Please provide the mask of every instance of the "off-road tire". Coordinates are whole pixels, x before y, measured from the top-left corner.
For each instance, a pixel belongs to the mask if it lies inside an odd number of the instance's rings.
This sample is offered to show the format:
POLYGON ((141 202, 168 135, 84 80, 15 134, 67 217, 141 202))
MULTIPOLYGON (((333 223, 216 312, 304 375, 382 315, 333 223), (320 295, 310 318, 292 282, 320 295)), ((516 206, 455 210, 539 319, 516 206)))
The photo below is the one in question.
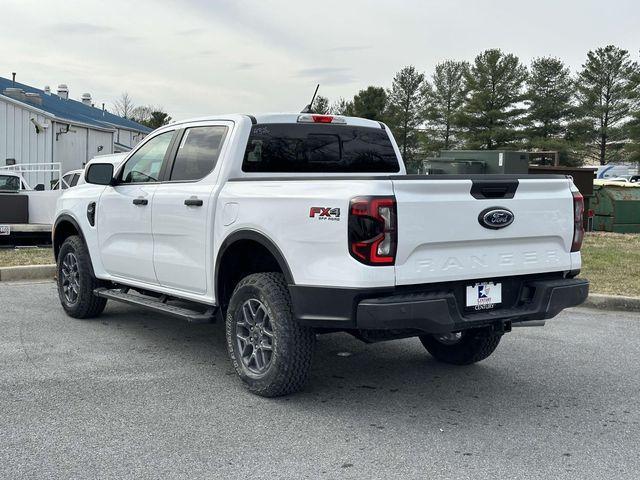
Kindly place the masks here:
POLYGON ((238 375, 252 393, 265 397, 274 397, 286 395, 299 391, 307 382, 315 345, 315 335, 311 329, 303 326, 294 318, 289 290, 282 273, 256 273, 243 278, 234 289, 226 314, 226 331, 227 347, 231 362, 238 375), (270 318, 272 350, 269 363, 264 374, 252 373, 242 360, 242 351, 236 336, 238 322, 243 322, 243 306, 249 299, 255 299, 262 303, 270 318))
POLYGON ((457 343, 450 345, 445 344, 439 341, 432 335, 425 335, 419 337, 423 345, 430 354, 437 360, 441 362, 456 365, 469 365, 485 359, 491 355, 497 347, 501 339, 502 335, 485 329, 470 329, 462 332, 462 336, 457 343))
POLYGON ((57 275, 58 293, 62 307, 68 315, 74 318, 85 319, 99 316, 103 311, 106 305, 107 299, 95 296, 92 291, 102 285, 102 282, 95 278, 88 249, 82 240, 79 236, 69 236, 64 242, 61 247, 58 255, 57 266, 57 275), (63 263, 68 253, 73 253, 77 259, 78 281, 79 285, 76 302, 71 303, 65 297, 63 286, 63 263))

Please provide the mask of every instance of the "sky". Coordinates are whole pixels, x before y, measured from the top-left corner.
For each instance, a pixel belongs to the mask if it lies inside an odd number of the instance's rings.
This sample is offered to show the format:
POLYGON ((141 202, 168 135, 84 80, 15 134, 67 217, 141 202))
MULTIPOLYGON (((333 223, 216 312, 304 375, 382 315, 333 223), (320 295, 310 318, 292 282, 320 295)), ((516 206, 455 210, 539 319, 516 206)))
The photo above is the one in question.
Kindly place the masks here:
POLYGON ((626 49, 638 60, 640 47, 640 0, 540 0, 525 2, 517 0, 337 0, 307 1, 264 0, 100 1, 0 0, 0 76, 8 78, 16 71, 18 81, 39 88, 67 83, 71 98, 77 99, 88 91, 98 106, 104 101, 109 109, 122 92, 128 92, 136 104, 162 106, 175 120, 210 114, 300 111, 309 101, 317 82, 321 84, 319 93, 333 100, 352 97, 359 90, 370 85, 389 87, 395 73, 405 65, 414 65, 429 76, 437 63, 446 59, 471 60, 482 50, 495 47, 517 55, 526 65, 537 56, 557 56, 577 72, 590 50, 610 43, 626 49))

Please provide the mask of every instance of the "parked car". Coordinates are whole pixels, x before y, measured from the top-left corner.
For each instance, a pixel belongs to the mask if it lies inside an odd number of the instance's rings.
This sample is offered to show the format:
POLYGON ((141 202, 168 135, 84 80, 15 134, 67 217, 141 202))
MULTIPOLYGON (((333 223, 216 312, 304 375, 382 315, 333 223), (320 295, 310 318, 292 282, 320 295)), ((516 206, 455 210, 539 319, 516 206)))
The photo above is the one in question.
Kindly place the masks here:
MULTIPOLYGON (((66 173, 62 176, 62 183, 60 187, 62 190, 69 188, 74 187, 85 183, 84 174, 85 168, 73 170, 66 173)), ((111 163, 115 166, 119 165, 126 155, 126 153, 119 153, 115 154, 110 154, 93 157, 87 164, 88 165, 94 162, 106 162, 111 163)), ((52 188, 56 190, 59 186, 59 182, 56 182, 52 188)))
POLYGON ((228 354, 236 371, 249 390, 262 396, 278 396, 299 390, 308 378, 316 334, 345 331, 367 342, 417 337, 435 359, 455 365, 473 364, 490 356, 513 324, 539 325, 565 308, 580 304, 588 295, 588 281, 580 278, 584 199, 565 175, 408 175, 388 126, 375 121, 328 115, 300 114, 255 115, 233 115, 173 123, 153 132, 115 168, 112 163, 92 162, 84 173, 87 184, 67 190, 59 200, 53 234, 60 302, 69 316, 82 319, 100 315, 108 299, 136 305, 196 322, 225 321, 228 354))
POLYGON ((76 169, 78 170, 73 170, 66 173, 62 176, 61 182, 59 181, 55 182, 52 187, 53 190, 61 189, 64 190, 76 186, 80 180, 83 176, 84 169, 76 169))
POLYGON ((21 190, 25 190, 30 189, 22 177, 19 172, 5 171, 0 171, 0 192, 6 193, 7 192, 18 192, 21 190))

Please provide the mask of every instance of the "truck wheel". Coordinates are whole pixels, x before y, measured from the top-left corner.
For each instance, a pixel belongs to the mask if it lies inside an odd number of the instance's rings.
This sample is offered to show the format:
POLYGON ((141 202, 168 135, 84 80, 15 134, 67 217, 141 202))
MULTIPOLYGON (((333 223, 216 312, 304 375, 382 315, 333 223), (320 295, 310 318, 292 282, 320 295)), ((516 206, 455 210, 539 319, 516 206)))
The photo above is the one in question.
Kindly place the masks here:
POLYGON ((439 361, 446 363, 457 365, 467 365, 475 363, 485 359, 491 355, 497 347, 503 334, 499 334, 483 329, 472 329, 461 332, 457 332, 443 335, 425 335, 419 337, 423 345, 432 356, 439 361))
POLYGON ((93 294, 94 289, 99 287, 101 283, 94 276, 88 249, 79 236, 70 236, 64 242, 60 249, 58 256, 57 273, 58 293, 63 308, 69 316, 82 319, 95 317, 101 314, 106 305, 106 299, 98 297, 93 294))
POLYGON ((315 344, 315 335, 311 329, 301 326, 293 316, 290 295, 283 275, 279 273, 257 273, 245 277, 235 288, 228 307, 226 317, 226 332, 227 346, 232 364, 237 373, 251 392, 264 397, 276 397, 296 392, 304 386, 308 377, 315 344))

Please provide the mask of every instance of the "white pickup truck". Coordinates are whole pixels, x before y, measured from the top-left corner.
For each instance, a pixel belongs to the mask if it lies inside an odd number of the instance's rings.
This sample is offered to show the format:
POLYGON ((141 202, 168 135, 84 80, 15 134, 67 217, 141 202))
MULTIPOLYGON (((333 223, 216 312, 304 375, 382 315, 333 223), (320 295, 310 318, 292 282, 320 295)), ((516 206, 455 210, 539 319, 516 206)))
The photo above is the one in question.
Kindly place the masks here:
POLYGON ((174 123, 152 132, 116 169, 112 163, 92 163, 85 173, 86 184, 66 191, 58 201, 53 240, 58 269, 58 292, 63 307, 72 318, 99 316, 108 299, 134 304, 196 322, 225 321, 228 352, 237 373, 251 391, 264 396, 279 396, 299 390, 308 378, 316 333, 346 331, 367 342, 418 336, 429 353, 441 361, 464 366, 488 357, 513 325, 540 325, 567 307, 578 305, 588 296, 588 281, 580 279, 583 199, 568 176, 489 176, 407 175, 395 141, 384 124, 364 119, 315 114, 273 114, 260 116, 230 115, 174 123))

